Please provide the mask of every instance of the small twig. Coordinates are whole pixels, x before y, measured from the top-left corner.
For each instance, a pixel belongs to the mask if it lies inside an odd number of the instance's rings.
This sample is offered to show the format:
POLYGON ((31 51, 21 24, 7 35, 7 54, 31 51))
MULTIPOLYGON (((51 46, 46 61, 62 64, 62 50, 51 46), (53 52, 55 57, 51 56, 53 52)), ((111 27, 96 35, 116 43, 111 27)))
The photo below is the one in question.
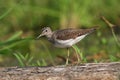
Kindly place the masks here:
POLYGON ((113 28, 115 25, 111 23, 103 16, 101 16, 101 19, 111 28, 113 28))
POLYGON ((101 16, 101 18, 110 28, 112 32, 112 34, 118 46, 119 47, 120 47, 120 43, 119 40, 118 40, 116 35, 115 34, 114 29, 113 31, 113 27, 115 27, 117 26, 111 23, 103 16, 101 16))

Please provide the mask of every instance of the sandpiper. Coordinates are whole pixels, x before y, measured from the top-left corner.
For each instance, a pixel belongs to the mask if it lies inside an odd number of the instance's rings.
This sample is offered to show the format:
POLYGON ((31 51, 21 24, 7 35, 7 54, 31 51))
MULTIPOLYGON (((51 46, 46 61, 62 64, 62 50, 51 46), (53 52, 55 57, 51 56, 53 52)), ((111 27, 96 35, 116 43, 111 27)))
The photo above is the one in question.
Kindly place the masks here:
POLYGON ((66 62, 66 66, 68 64, 69 50, 68 48, 77 43, 81 40, 87 35, 91 33, 96 30, 96 28, 84 29, 76 29, 72 28, 64 29, 53 31, 52 31, 50 27, 45 27, 42 29, 42 33, 36 38, 38 39, 43 36, 46 36, 51 43, 56 47, 63 48, 67 48, 68 52, 68 56, 66 62))

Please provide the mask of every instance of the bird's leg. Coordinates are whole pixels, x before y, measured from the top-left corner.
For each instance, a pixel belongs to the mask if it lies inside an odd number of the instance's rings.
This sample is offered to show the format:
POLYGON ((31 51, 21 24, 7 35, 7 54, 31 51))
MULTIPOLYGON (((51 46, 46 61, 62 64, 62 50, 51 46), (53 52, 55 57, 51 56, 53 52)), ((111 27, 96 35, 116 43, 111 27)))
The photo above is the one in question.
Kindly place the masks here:
POLYGON ((80 57, 79 52, 78 54, 76 50, 72 45, 72 47, 74 50, 77 57, 77 64, 81 63, 80 62, 80 59, 81 55, 80 57))
POLYGON ((66 65, 68 65, 69 59, 69 53, 70 55, 69 50, 69 48, 67 48, 67 54, 66 65))

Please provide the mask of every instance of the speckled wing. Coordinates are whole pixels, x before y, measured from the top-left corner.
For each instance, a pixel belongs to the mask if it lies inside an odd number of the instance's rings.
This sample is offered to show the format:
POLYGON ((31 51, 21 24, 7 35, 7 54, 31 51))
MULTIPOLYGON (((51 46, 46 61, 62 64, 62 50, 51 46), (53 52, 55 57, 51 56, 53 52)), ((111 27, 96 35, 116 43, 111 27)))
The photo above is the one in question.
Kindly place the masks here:
POLYGON ((87 29, 74 29, 70 28, 68 29, 58 30, 54 32, 52 38, 53 36, 53 39, 63 40, 74 39, 79 36, 91 33, 92 32, 96 29, 95 28, 87 29))

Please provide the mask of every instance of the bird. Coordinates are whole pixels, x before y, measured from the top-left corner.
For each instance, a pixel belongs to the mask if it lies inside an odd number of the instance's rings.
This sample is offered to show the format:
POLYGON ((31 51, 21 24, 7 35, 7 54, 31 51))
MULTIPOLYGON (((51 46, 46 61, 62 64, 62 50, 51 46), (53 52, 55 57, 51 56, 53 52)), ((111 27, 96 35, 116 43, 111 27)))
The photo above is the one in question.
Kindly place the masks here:
POLYGON ((95 27, 87 29, 71 28, 62 29, 54 31, 52 31, 50 27, 45 27, 41 29, 43 30, 42 31, 41 34, 35 39, 41 39, 39 38, 43 36, 47 37, 48 41, 50 41, 55 47, 62 48, 67 48, 67 54, 66 65, 68 65, 69 53, 69 48, 76 44, 89 34, 95 31, 97 29, 95 27))

